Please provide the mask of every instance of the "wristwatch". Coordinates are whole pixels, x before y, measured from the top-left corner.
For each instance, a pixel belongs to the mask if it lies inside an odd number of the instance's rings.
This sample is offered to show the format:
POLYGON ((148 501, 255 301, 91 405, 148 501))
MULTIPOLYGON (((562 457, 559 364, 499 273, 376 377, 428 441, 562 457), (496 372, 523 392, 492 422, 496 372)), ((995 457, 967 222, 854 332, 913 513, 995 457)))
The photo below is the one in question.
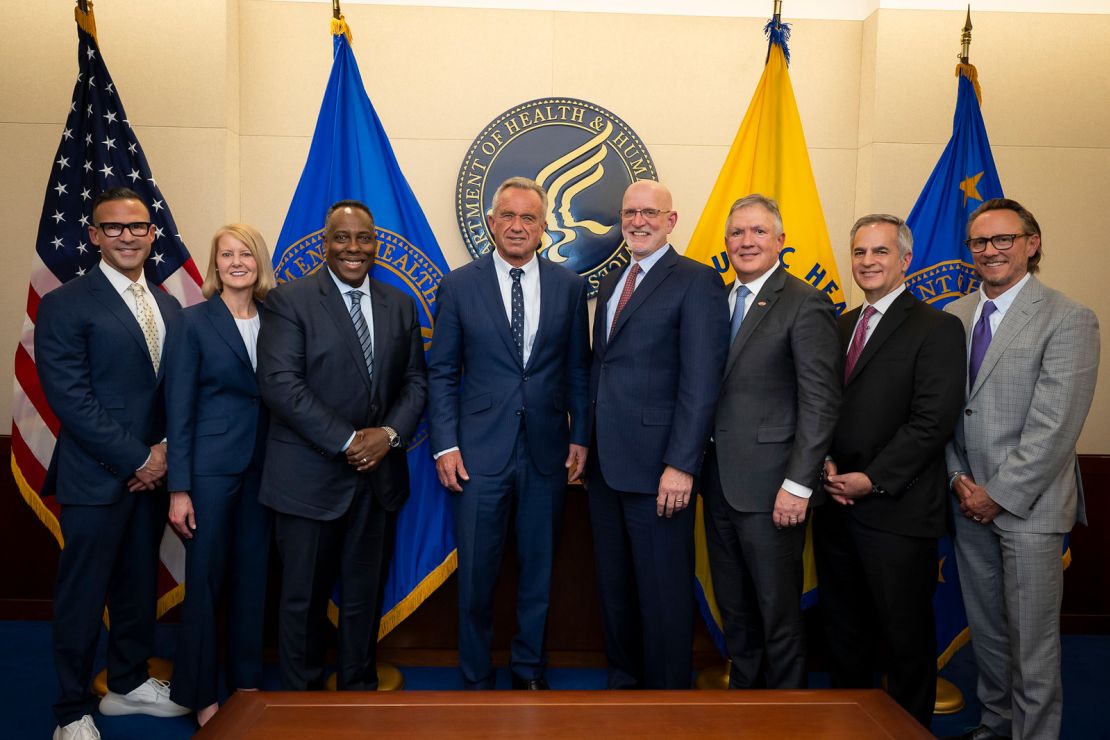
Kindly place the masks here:
POLYGON ((388 426, 383 426, 382 428, 385 432, 389 440, 389 446, 395 449, 401 447, 401 438, 397 431, 388 426))

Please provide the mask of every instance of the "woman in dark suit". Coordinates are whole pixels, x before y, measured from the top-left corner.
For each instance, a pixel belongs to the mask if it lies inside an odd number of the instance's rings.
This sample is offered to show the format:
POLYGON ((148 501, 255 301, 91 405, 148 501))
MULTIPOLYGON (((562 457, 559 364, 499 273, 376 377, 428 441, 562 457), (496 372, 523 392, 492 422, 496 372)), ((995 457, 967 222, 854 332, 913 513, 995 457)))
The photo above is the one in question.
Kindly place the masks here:
POLYGON ((227 585, 227 689, 257 689, 261 683, 263 616, 272 515, 257 501, 268 417, 259 395, 255 369, 261 302, 275 283, 268 250, 261 235, 251 226, 231 223, 215 233, 203 293, 209 300, 186 309, 166 355, 166 393, 170 522, 186 543, 186 589, 171 694, 174 701, 195 711, 202 726, 216 713, 218 677, 216 611, 226 581, 227 585))

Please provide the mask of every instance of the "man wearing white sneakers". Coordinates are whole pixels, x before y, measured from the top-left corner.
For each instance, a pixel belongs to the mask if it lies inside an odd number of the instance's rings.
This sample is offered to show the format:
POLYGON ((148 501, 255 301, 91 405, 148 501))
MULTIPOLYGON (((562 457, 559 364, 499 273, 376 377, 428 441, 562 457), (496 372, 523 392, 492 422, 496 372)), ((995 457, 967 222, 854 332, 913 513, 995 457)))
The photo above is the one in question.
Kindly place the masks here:
POLYGON ((155 235, 147 208, 134 191, 119 187, 97 196, 92 202, 89 238, 102 254, 100 264, 45 295, 38 309, 34 340, 38 371, 45 397, 61 426, 44 488, 61 504, 60 526, 64 540, 55 587, 53 629, 55 665, 61 690, 54 710, 58 725, 54 740, 87 740, 101 737, 91 716, 97 704, 90 685, 102 617, 107 606, 110 623, 107 663, 109 692, 99 704, 102 714, 183 715, 189 710, 170 701, 167 683, 148 677, 147 661, 153 649, 159 545, 167 516, 168 496, 162 484, 166 471, 161 356, 167 334, 173 331, 181 308, 175 299, 148 284, 143 272, 155 235))

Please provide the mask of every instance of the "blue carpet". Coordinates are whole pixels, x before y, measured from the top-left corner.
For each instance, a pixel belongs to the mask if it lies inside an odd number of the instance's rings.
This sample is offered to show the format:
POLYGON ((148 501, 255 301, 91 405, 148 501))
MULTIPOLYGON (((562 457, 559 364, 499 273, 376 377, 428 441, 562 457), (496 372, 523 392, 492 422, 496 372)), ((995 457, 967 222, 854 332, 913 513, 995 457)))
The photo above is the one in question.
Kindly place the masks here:
MULTIPOLYGON (((50 624, 46 622, 0 621, 0 711, 5 719, 0 726, 0 737, 16 740, 49 738, 55 724, 50 708, 58 690, 52 663, 50 624)), ((1110 636, 1068 636, 1063 637, 1064 740, 1110 739, 1110 713, 1103 711, 1110 695, 1110 636)), ((96 722, 106 740, 187 740, 196 729, 191 717, 163 719, 138 716, 96 717, 96 722)), ((978 723, 978 706, 975 697, 976 670, 970 648, 959 651, 941 674, 962 690, 967 706, 958 714, 934 718, 932 730, 937 735, 956 734, 978 723)), ((407 690, 461 690, 461 679, 455 667, 402 667, 407 690)), ((604 689, 606 678, 603 670, 551 668, 546 675, 553 689, 604 689)), ((172 657, 176 626, 158 625, 158 654, 172 657)), ((268 666, 263 689, 279 689, 276 666, 268 666)), ((811 688, 828 687, 827 675, 815 672, 809 676, 811 688)), ((497 678, 497 689, 510 689, 509 671, 500 669, 497 678)), ((103 665, 104 641, 98 665, 103 665)))

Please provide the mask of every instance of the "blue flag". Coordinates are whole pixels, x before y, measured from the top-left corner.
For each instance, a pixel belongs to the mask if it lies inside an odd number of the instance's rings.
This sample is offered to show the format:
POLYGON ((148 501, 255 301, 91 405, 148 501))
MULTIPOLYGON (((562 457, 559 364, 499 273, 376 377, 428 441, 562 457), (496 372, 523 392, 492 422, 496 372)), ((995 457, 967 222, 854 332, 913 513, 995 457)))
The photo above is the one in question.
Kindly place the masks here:
MULTIPOLYGON (((1003 195, 981 113, 974 65, 962 64, 957 67, 958 91, 952 136, 906 221, 914 236, 913 257, 907 273, 906 285, 920 299, 938 308, 977 289, 979 281, 975 274, 971 255, 964 244, 968 217, 983 201, 1003 195)), ((967 619, 963 604, 953 542, 947 535, 939 541, 938 582, 934 602, 939 670, 952 656, 969 638, 967 619)))
MULTIPOLYGON (((400 169, 384 129, 366 93, 350 43, 349 29, 343 19, 332 21, 334 60, 306 163, 283 226, 274 255, 275 273, 281 283, 308 275, 324 264, 323 237, 325 214, 331 204, 344 198, 366 202, 373 214, 380 247, 372 276, 411 294, 416 302, 426 352, 430 345, 437 287, 448 268, 426 219, 400 169)), ((440 486, 429 449, 426 422, 422 422, 408 449, 411 496, 398 514, 396 542, 384 593, 379 640, 411 613, 455 570, 454 523, 445 490, 440 486)))

